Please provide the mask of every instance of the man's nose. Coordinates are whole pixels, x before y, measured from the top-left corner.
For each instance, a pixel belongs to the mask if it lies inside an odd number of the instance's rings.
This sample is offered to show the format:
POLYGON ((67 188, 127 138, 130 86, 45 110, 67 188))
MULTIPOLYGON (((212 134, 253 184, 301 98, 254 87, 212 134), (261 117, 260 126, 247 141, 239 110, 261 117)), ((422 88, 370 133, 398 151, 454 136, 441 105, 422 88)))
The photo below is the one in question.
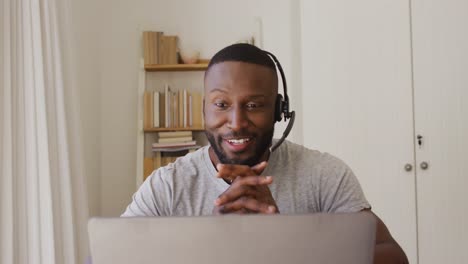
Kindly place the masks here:
POLYGON ((238 131, 248 126, 248 119, 245 111, 240 107, 236 107, 231 111, 230 115, 230 119, 228 122, 228 126, 231 130, 238 131))

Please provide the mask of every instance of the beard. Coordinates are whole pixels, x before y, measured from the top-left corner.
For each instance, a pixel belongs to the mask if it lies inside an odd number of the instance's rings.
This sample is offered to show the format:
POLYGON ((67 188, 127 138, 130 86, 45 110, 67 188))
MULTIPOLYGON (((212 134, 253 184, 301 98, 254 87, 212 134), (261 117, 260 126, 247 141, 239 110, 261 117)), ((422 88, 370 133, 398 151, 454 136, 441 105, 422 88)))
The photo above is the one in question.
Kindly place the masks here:
POLYGON ((205 129, 205 134, 210 144, 213 149, 219 160, 223 164, 235 164, 242 165, 253 166, 259 163, 261 158, 271 145, 274 132, 274 125, 272 128, 266 132, 259 135, 253 135, 255 140, 254 145, 254 153, 248 157, 243 159, 234 157, 232 158, 228 157, 222 146, 223 141, 223 137, 241 137, 249 134, 247 131, 233 132, 223 135, 215 135, 211 132, 205 129))

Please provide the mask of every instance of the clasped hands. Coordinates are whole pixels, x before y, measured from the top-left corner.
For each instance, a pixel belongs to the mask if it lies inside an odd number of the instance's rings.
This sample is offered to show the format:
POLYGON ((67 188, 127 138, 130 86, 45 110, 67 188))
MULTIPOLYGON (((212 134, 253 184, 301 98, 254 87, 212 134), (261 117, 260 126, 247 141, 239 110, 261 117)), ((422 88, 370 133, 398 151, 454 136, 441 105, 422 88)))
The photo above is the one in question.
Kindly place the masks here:
POLYGON ((234 213, 239 214, 255 213, 270 214, 279 213, 275 200, 273 198, 268 185, 272 183, 273 179, 271 176, 260 176, 261 172, 266 168, 268 162, 262 162, 252 167, 245 165, 217 164, 218 173, 216 177, 224 179, 231 183, 230 187, 217 198, 214 202, 213 214, 217 215, 234 213))

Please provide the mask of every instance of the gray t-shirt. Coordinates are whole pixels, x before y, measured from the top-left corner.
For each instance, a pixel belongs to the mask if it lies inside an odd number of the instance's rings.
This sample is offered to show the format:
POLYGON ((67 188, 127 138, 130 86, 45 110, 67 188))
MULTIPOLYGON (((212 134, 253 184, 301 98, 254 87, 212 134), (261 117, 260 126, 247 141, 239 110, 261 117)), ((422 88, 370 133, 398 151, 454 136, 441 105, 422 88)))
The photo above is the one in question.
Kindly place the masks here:
MULTIPOLYGON (((279 148, 270 155, 267 167, 261 175, 273 176, 273 182, 269 187, 281 213, 291 214, 300 213, 333 212, 356 212, 370 207, 355 176, 349 167, 341 160, 329 154, 309 149, 285 140, 279 148)), ((216 170, 209 157, 208 151, 209 147, 207 146, 178 159, 173 163, 154 171, 145 181, 134 195, 133 200, 122 216, 190 216, 211 215, 214 205, 214 200, 230 186, 222 179, 216 178, 216 170)))

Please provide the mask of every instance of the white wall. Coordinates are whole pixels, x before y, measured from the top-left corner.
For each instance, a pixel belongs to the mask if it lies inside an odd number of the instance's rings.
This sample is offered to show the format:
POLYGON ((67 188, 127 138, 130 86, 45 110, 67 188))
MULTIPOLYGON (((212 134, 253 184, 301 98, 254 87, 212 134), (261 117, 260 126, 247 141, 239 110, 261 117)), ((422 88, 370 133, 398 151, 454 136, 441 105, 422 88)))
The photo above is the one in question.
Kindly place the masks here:
MULTIPOLYGON (((4 19, 0 19, 0 28, 3 30, 0 30, 0 82, 2 82, 1 86, 5 85, 3 84, 4 78, 4 59, 3 55, 4 43, 3 38, 4 40, 4 30, 3 32, 4 24, 4 19)), ((0 129, 1 133, 3 133, 3 107, 0 107, 2 114, 0 114, 0 129)), ((0 101, 3 105, 4 95, 4 88, 0 89, 0 101)), ((0 140, 0 149, 4 150, 3 149, 3 140, 0 140)), ((4 167, 3 166, 2 161, 3 163, 3 159, 0 159, 0 168, 4 167)), ((1 134, 0 135, 1 136, 3 137, 3 134, 1 134)))
MULTIPOLYGON (((168 34, 178 34, 182 46, 200 49, 202 58, 209 58, 218 50, 227 45, 250 36, 258 31, 255 22, 257 17, 261 18, 263 26, 263 47, 276 55, 283 65, 289 85, 289 93, 293 108, 301 109, 301 102, 295 98, 301 98, 300 85, 300 58, 298 1, 261 0, 251 1, 208 0, 198 1, 181 0, 93 1, 80 1, 76 0, 73 7, 75 28, 79 45, 79 74, 82 84, 82 90, 80 96, 83 124, 84 145, 88 176, 88 187, 90 199, 91 215, 115 216, 120 214, 131 200, 131 196, 135 190, 136 154, 138 62, 141 56, 140 36, 142 30, 160 30, 168 34)), ((301 123, 297 122, 289 138, 296 142, 302 143, 301 123)), ((277 126, 277 135, 281 134, 284 126, 277 126)))
POLYGON ((100 215, 100 208, 101 204, 100 199, 100 174, 100 161, 101 143, 100 139, 101 131, 100 109, 101 101, 100 72, 99 39, 100 31, 99 20, 102 16, 101 5, 103 4, 98 1, 88 0, 70 0, 71 22, 72 47, 75 52, 69 56, 74 59, 71 66, 75 71, 78 90, 79 103, 81 123, 80 122, 82 148, 85 166, 84 171, 86 176, 87 184, 89 211, 89 216, 95 216, 100 215))
POLYGON ((302 53, 304 100, 303 110, 308 119, 304 124, 304 145, 334 154, 345 161, 354 171, 373 210, 386 224, 394 237, 407 253, 410 263, 417 262, 415 179, 414 169, 410 171, 404 171, 405 164, 414 164, 414 149, 412 99, 412 77, 409 4, 408 0, 395 0, 383 1, 361 0, 352 1, 342 0, 312 1, 302 0, 302 12, 307 15, 302 16, 302 42, 307 47, 302 53))

